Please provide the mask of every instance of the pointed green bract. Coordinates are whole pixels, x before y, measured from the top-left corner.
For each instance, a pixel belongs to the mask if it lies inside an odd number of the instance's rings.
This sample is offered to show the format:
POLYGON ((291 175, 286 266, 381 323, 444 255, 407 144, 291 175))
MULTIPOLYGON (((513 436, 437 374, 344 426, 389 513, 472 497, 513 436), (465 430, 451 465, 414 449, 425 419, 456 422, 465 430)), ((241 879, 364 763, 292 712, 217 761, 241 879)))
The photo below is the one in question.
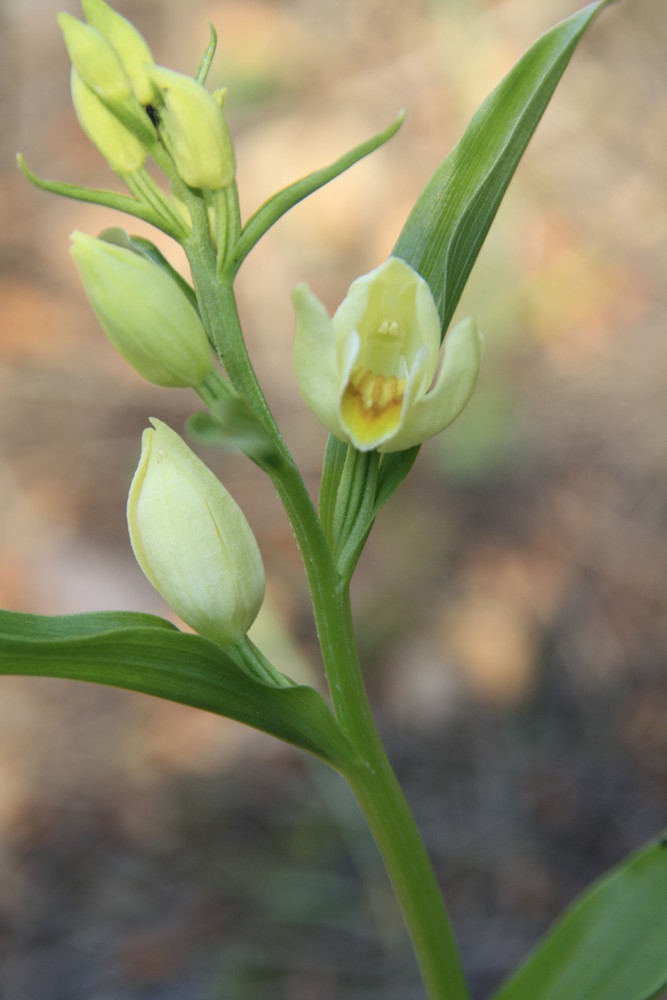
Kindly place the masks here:
POLYGON ((196 81, 204 86, 215 54, 217 44, 217 34, 213 25, 209 22, 209 42, 203 56, 195 76, 196 81))
POLYGON ((41 190, 74 200, 104 206, 130 215, 143 220, 160 229, 178 241, 185 239, 188 233, 185 222, 177 219, 173 216, 169 218, 149 205, 123 194, 109 190, 89 188, 65 182, 38 177, 29 167, 20 152, 17 156, 17 165, 28 181, 41 190))
POLYGON ((605 875, 584 892, 547 935, 526 962, 495 995, 494 1000, 639 1000, 657 998, 667 986, 667 832, 605 875))
POLYGON ((356 756, 322 697, 309 686, 275 687, 247 676, 217 644, 195 635, 180 633, 173 625, 157 617, 126 612, 111 612, 51 617, 0 611, 0 674, 56 677, 109 685, 164 698, 231 718, 313 753, 343 772, 355 766, 356 756))
POLYGON ((402 124, 405 115, 402 109, 395 121, 383 131, 357 146, 328 166, 312 173, 281 190, 264 202, 250 218, 244 227, 232 258, 232 274, 236 273, 245 258, 268 230, 287 212, 301 201, 340 175, 360 160, 374 151, 394 136, 402 124))
MULTIPOLYGON (((267 471, 275 467, 279 460, 279 455, 274 440, 243 399, 232 390, 227 396, 215 400, 212 404, 212 413, 197 412, 187 421, 186 428, 189 434, 201 443, 226 449, 239 449, 256 464, 267 471)), ((202 398, 206 401, 206 385, 199 389, 202 398)))
POLYGON ((156 385, 175 388, 196 387, 214 371, 211 349, 198 313, 181 289, 162 268, 149 259, 125 247, 75 231, 71 236, 71 250, 91 305, 108 338, 129 364, 146 380, 156 385))

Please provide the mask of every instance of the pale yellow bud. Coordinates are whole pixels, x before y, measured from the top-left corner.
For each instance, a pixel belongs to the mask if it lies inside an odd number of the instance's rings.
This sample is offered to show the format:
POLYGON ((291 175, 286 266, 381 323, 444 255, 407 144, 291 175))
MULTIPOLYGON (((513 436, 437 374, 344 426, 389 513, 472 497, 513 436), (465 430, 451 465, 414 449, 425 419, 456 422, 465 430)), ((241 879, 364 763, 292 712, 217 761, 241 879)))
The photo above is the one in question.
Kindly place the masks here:
POLYGON ((71 77, 71 88, 72 98, 77 117, 85 133, 114 171, 120 175, 133 173, 143 166, 146 156, 145 148, 138 138, 113 114, 99 97, 87 85, 81 78, 76 69, 72 66, 71 77))
POLYGON ((101 98, 109 102, 122 103, 133 96, 130 81, 116 52, 106 39, 94 28, 65 13, 59 13, 58 20, 71 62, 85 83, 101 98))
POLYGON ((89 300, 107 336, 122 356, 149 382, 164 387, 197 387, 212 373, 213 363, 209 343, 198 313, 176 282, 155 263, 130 249, 75 231, 71 237, 71 251, 81 276, 89 300))
POLYGON ((193 78, 161 67, 153 67, 150 72, 150 78, 160 91, 162 102, 158 109, 160 134, 174 162, 180 176, 190 187, 214 190, 226 187, 233 182, 235 171, 233 145, 223 110, 215 97, 193 78))
POLYGON ((155 99, 155 89, 149 77, 148 69, 154 62, 152 54, 144 38, 134 26, 102 0, 82 0, 82 5, 87 22, 105 38, 116 52, 131 83, 137 100, 144 106, 149 104, 155 99))
POLYGON ((153 428, 143 432, 141 458, 130 488, 127 509, 129 532, 134 554, 146 577, 176 613, 199 634, 223 645, 234 643, 245 635, 255 619, 264 598, 265 574, 257 543, 242 511, 216 477, 173 430, 159 420, 152 419, 153 428))

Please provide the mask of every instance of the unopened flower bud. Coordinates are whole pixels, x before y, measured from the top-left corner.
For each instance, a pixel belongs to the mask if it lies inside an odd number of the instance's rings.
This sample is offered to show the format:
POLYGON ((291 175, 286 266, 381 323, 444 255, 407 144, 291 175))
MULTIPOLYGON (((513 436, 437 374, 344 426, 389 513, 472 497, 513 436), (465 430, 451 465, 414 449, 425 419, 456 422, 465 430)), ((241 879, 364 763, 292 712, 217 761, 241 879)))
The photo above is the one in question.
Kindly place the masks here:
POLYGON ((119 352, 140 375, 153 384, 166 387, 195 387, 200 385, 213 370, 212 355, 206 334, 197 311, 173 279, 155 263, 131 250, 75 231, 71 237, 71 251, 84 284, 86 293, 98 319, 109 339, 119 352))
POLYGON ((178 615, 199 634, 223 645, 233 643, 245 635, 255 619, 263 600, 265 585, 264 569, 258 547, 250 527, 241 510, 217 478, 174 431, 159 420, 150 419, 154 427, 143 432, 141 458, 130 488, 127 511, 130 539, 136 559, 149 581, 178 615))
POLYGON ((148 70, 154 63, 152 54, 144 38, 130 22, 114 10, 103 0, 82 0, 82 5, 87 22, 103 36, 116 52, 131 83, 137 100, 144 106, 152 103, 155 97, 155 88, 150 79, 148 70))
POLYGON ((98 96, 106 101, 120 103, 133 96, 130 81, 116 52, 106 39, 94 28, 65 13, 59 13, 58 20, 71 62, 83 80, 98 96))
POLYGON ((191 187, 215 190, 226 187, 232 183, 236 171, 232 141, 224 113, 216 98, 193 78, 161 67, 155 67, 150 70, 151 79, 160 91, 162 103, 159 108, 160 134, 173 160, 181 178, 191 187))
POLYGON ((106 160, 113 171, 121 175, 130 174, 140 169, 145 162, 146 150, 140 140, 113 114, 99 97, 87 85, 80 76, 76 69, 72 66, 71 77, 71 88, 72 98, 77 117, 85 133, 106 160))

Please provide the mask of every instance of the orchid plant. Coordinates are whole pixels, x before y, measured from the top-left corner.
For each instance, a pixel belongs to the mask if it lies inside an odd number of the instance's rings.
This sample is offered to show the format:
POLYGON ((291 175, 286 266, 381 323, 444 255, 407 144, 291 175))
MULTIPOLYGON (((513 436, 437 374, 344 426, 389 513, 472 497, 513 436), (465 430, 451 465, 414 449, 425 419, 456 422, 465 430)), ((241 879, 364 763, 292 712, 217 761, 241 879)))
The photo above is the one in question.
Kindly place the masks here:
MULTIPOLYGON (((194 389, 205 407, 188 421, 188 435, 195 442, 236 447, 268 475, 288 513, 304 564, 331 699, 281 673, 247 635, 265 595, 261 552, 240 507, 180 435, 156 418, 146 430, 126 509, 132 548, 144 575, 194 633, 152 615, 115 611, 59 617, 0 612, 0 672, 80 679, 149 693, 246 723, 323 759, 349 783, 371 828, 404 916, 430 1000, 468 1000, 469 994, 443 897, 413 817, 380 741, 367 699, 353 631, 349 585, 374 519, 408 473, 424 440, 444 430, 460 413, 473 393, 482 355, 482 338, 472 318, 449 327, 468 275, 522 154, 582 36, 609 0, 593 2, 540 37, 481 106, 461 139, 421 193, 388 259, 354 282, 333 317, 305 284, 294 289, 296 377, 304 400, 330 433, 324 456, 318 510, 278 429, 246 348, 234 297, 234 279, 250 250, 287 210, 395 136, 403 117, 335 162, 274 194, 245 223, 240 215, 233 144, 225 115, 225 91, 207 91, 206 79, 215 51, 215 32, 193 77, 156 65, 149 46, 136 29, 102 0, 83 0, 84 22, 63 13, 58 19, 72 64, 71 95, 81 127, 128 190, 123 194, 38 178, 19 157, 24 176, 47 192, 98 204, 148 222, 182 245, 190 265, 191 282, 175 271, 151 242, 113 227, 94 237, 75 231, 71 249, 88 298, 109 340, 142 377, 159 386, 194 389), (145 165, 150 158, 167 181, 161 186, 145 165)), ((582 896, 499 991, 495 1000, 645 1000, 659 995, 667 983, 667 853, 664 838, 646 846, 582 896)))

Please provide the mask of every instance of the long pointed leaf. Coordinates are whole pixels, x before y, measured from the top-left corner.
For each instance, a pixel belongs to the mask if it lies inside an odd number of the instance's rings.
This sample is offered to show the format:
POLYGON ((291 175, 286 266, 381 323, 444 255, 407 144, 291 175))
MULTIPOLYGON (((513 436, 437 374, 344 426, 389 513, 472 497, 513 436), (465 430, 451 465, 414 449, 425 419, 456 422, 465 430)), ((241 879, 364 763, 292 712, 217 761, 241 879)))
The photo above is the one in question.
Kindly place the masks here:
POLYGON ((550 932, 525 963, 497 993, 493 1000, 643 1000, 658 997, 667 986, 667 833, 632 856, 598 881, 580 897, 550 932))
POLYGON ((582 36, 598 13, 610 0, 599 0, 554 27, 533 44, 476 112, 459 143, 442 163, 419 197, 394 247, 393 254, 402 258, 421 274, 430 285, 442 318, 443 332, 447 329, 474 263, 506 190, 530 139, 556 87, 582 36))
POLYGON ((105 684, 149 694, 222 715, 251 726, 314 753, 341 771, 354 764, 354 754, 323 698, 313 688, 301 685, 279 689, 249 677, 214 643, 195 635, 182 633, 166 621, 152 616, 118 612, 104 612, 51 618, 0 611, 0 674, 47 676, 105 684))

